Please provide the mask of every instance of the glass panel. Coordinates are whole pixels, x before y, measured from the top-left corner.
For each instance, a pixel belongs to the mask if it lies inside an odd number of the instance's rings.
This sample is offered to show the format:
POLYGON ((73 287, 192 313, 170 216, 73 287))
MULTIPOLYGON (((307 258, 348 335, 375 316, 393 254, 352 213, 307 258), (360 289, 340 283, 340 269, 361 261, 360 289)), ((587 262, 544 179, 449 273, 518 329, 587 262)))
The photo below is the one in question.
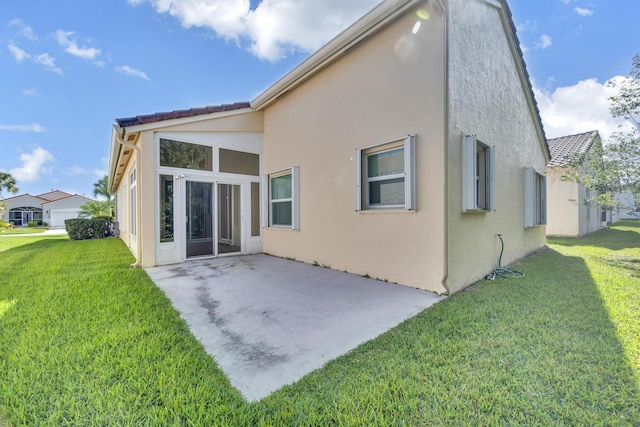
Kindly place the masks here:
POLYGON ((400 173, 404 172, 404 147, 392 150, 369 155, 367 157, 367 177, 373 177, 382 176, 400 173))
POLYGON ((174 242, 174 214, 173 191, 173 177, 170 175, 160 175, 160 193, 159 197, 160 207, 160 242, 174 242))
POLYGON ((211 171, 212 171, 212 147, 164 139, 160 139, 160 166, 211 171))
POLYGON ((288 199, 292 197, 292 178, 291 174, 271 178, 271 200, 288 199))
POLYGON ((404 201, 405 193, 404 178, 400 178, 396 179, 371 182, 369 182, 369 205, 403 205, 404 201))
POLYGON ((218 254, 241 252, 241 199, 240 195, 241 185, 218 184, 218 254))
POLYGON ((292 224, 292 201, 281 202, 277 202, 273 201, 272 204, 272 225, 291 226, 292 224))
POLYGON ((259 176, 259 155, 255 154, 219 148, 219 162, 220 172, 258 176, 259 176))
POLYGON ((187 181, 186 190, 186 210, 187 208, 186 222, 187 256, 212 255, 214 250, 213 243, 213 221, 212 212, 213 208, 212 197, 213 184, 209 183, 187 181))
POLYGON ((260 183, 252 182, 251 185, 251 236, 260 236, 260 197, 260 183))

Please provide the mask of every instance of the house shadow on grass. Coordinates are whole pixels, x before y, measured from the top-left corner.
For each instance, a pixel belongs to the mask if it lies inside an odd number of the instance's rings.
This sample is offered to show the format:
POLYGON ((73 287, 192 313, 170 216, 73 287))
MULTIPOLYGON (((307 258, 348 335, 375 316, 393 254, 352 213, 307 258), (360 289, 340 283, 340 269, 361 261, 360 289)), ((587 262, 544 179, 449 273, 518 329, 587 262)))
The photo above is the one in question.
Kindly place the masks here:
POLYGON ((547 236, 548 243, 571 247, 590 246, 595 246, 613 250, 621 250, 631 248, 640 248, 640 220, 623 220, 609 228, 601 230, 589 235, 581 237, 555 237, 547 236))
POLYGON ((526 272, 526 278, 484 281, 438 304, 304 378, 296 384, 286 387, 260 403, 261 409, 288 411, 300 406, 317 415, 317 422, 335 420, 337 406, 369 411, 367 418, 357 418, 356 423, 383 422, 402 419, 410 425, 640 425, 640 395, 637 376, 620 340, 617 328, 610 317, 597 285, 583 259, 565 256, 556 251, 546 250, 519 263, 516 268, 526 272), (377 407, 371 404, 371 395, 384 404, 377 407))

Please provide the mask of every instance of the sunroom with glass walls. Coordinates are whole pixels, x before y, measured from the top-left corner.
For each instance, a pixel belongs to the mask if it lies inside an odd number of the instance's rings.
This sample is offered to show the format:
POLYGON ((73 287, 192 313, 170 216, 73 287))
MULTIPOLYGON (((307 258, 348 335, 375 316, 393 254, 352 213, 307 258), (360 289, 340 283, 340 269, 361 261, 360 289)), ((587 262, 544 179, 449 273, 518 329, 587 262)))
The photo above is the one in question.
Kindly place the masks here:
POLYGON ((196 257, 212 257, 228 254, 262 252, 262 240, 260 222, 260 172, 261 136, 256 133, 168 133, 157 133, 155 137, 156 159, 156 265, 173 263, 196 257))

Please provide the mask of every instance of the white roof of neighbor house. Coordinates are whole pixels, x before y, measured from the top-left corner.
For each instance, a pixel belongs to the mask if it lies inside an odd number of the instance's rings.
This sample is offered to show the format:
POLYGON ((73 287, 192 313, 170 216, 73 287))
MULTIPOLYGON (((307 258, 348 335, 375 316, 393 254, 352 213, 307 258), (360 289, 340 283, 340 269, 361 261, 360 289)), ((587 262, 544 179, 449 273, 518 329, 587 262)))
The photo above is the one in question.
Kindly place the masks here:
POLYGON ((551 155, 551 161, 546 165, 549 167, 562 167, 567 166, 578 156, 583 155, 589 152, 595 142, 600 140, 599 132, 596 130, 588 132, 560 137, 548 140, 548 143, 551 155))
POLYGON ((70 202, 75 200, 79 206, 92 200, 92 199, 76 194, 72 195, 69 195, 65 197, 54 200, 43 202, 43 205, 47 204, 49 208, 56 205, 61 203, 66 205, 70 202))

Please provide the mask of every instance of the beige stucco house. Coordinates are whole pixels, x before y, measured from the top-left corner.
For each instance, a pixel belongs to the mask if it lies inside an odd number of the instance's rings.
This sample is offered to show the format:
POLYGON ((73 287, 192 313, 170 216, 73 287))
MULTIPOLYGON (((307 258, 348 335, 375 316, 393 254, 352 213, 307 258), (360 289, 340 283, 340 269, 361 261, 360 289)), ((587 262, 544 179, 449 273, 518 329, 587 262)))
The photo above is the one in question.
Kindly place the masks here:
POLYGON ((592 154, 592 148, 601 145, 601 139, 598 131, 591 131, 578 134, 549 139, 548 143, 552 159, 547 165, 547 184, 548 212, 547 235, 578 237, 589 234, 600 229, 602 223, 601 210, 596 206, 584 203, 596 195, 582 184, 563 178, 575 169, 576 163, 592 154))
POLYGON ((64 227, 64 219, 77 218, 83 204, 92 200, 77 194, 71 194, 58 190, 51 190, 53 191, 37 195, 23 194, 2 200, 8 205, 3 215, 6 222, 12 221, 16 226, 26 225, 29 221, 36 221, 41 225, 45 223, 52 227, 64 227))
POLYGON ((497 265, 500 251, 499 233, 505 241, 504 266, 544 246, 546 217, 544 173, 549 158, 548 147, 508 6, 504 0, 386 0, 250 102, 118 119, 112 133, 109 184, 117 196, 117 216, 122 237, 143 267, 179 262, 192 258, 264 252, 440 293, 455 293, 491 272, 497 265))

